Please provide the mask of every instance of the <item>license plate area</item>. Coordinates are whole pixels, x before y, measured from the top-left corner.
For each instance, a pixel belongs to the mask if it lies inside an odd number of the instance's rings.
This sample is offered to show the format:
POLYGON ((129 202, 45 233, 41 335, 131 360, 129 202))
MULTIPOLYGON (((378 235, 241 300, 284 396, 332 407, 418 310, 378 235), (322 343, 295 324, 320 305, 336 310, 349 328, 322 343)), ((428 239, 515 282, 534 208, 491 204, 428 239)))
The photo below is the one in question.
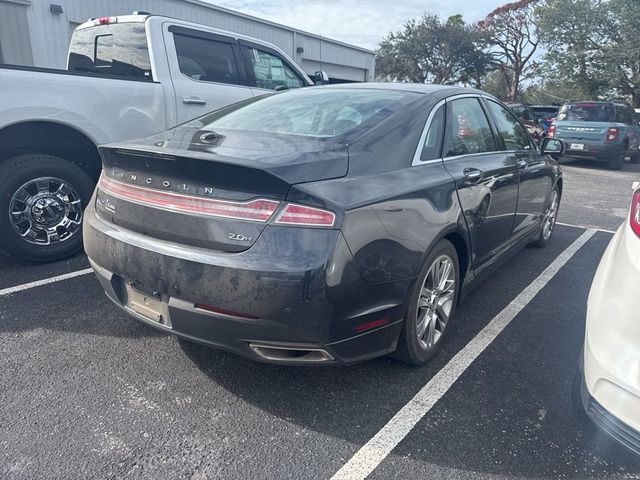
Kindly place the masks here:
POLYGON ((163 300, 162 296, 158 297, 137 290, 131 286, 127 286, 127 297, 126 308, 142 317, 153 322, 170 328, 171 326, 168 314, 168 302, 163 300))
POLYGON ((569 149, 572 150, 576 150, 580 151, 584 150, 585 145, 580 143, 570 143, 569 149))

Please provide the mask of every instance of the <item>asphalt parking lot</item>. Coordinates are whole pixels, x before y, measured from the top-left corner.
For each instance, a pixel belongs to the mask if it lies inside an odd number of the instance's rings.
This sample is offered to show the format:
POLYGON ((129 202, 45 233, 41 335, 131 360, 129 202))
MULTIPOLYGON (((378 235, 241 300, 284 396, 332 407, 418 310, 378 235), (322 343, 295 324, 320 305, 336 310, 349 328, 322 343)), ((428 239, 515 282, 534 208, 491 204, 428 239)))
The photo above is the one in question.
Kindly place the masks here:
POLYGON ((472 294, 459 309, 455 333, 438 357, 422 368, 411 367, 388 357, 349 367, 284 367, 259 364, 160 333, 126 316, 109 303, 92 275, 86 274, 39 285, 27 284, 88 268, 84 255, 50 265, 24 265, 0 256, 0 479, 139 478, 159 479, 200 478, 359 478, 354 472, 370 472, 369 479, 411 478, 466 479, 546 478, 613 479, 640 478, 640 460, 603 438, 571 405, 570 390, 584 331, 585 304, 593 273, 613 231, 625 220, 633 181, 640 180, 640 165, 626 164, 624 170, 615 173, 590 162, 563 163, 565 187, 558 227, 547 249, 525 249, 472 294), (486 340, 486 349, 474 350, 479 339, 486 340))

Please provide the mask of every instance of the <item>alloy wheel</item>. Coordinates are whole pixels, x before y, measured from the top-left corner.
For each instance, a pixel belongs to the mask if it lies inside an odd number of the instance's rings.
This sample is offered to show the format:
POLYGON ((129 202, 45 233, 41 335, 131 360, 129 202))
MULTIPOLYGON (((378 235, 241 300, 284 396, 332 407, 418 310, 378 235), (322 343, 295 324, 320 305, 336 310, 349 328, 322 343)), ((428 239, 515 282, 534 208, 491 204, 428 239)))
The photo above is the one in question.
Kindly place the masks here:
POLYGON ((59 243, 69 239, 80 231, 83 211, 81 197, 73 186, 61 179, 54 177, 41 177, 29 181, 20 187, 13 195, 9 204, 9 212, 10 222, 14 230, 26 241, 32 244, 47 245, 59 243))
POLYGON ((418 305, 416 323, 416 333, 419 346, 425 350, 431 349, 441 338, 448 324, 455 298, 456 286, 456 274, 453 260, 447 255, 438 256, 430 267, 423 283, 418 300, 418 305))
POLYGON ((546 212, 545 212, 543 220, 543 230, 542 232, 544 240, 548 240, 550 237, 554 229, 557 217, 559 204, 559 196, 558 191, 554 189, 546 212))

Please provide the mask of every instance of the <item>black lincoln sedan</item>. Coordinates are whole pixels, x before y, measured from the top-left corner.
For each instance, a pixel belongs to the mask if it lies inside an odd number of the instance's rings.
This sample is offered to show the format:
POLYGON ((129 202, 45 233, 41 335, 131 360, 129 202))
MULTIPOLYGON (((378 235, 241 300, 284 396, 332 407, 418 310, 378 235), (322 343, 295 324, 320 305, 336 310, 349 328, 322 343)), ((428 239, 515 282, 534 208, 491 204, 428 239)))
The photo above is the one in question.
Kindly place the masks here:
POLYGON ((139 320, 164 331, 258 360, 291 364, 350 363, 394 352, 408 363, 421 364, 433 357, 450 332, 458 304, 480 278, 514 251, 528 244, 545 246, 553 232, 563 185, 560 167, 554 157, 562 154, 562 142, 547 138, 539 149, 524 127, 503 104, 482 91, 454 87, 404 84, 350 84, 289 91, 240 102, 150 138, 102 147, 103 171, 84 221, 85 251, 110 300, 139 320))

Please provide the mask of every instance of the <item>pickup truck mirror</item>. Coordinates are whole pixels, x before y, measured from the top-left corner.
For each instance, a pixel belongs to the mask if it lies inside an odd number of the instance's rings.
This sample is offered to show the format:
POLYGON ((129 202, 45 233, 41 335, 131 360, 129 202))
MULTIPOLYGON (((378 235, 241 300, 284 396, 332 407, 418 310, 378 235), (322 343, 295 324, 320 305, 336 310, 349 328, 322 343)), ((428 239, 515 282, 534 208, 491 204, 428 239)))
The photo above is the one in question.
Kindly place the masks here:
POLYGON ((324 71, 316 71, 314 75, 314 81, 315 85, 320 85, 329 83, 329 78, 326 72, 324 71))
POLYGON ((540 149, 542 155, 549 155, 556 160, 558 160, 564 154, 565 146, 561 140, 553 138, 547 137, 542 140, 540 149))

